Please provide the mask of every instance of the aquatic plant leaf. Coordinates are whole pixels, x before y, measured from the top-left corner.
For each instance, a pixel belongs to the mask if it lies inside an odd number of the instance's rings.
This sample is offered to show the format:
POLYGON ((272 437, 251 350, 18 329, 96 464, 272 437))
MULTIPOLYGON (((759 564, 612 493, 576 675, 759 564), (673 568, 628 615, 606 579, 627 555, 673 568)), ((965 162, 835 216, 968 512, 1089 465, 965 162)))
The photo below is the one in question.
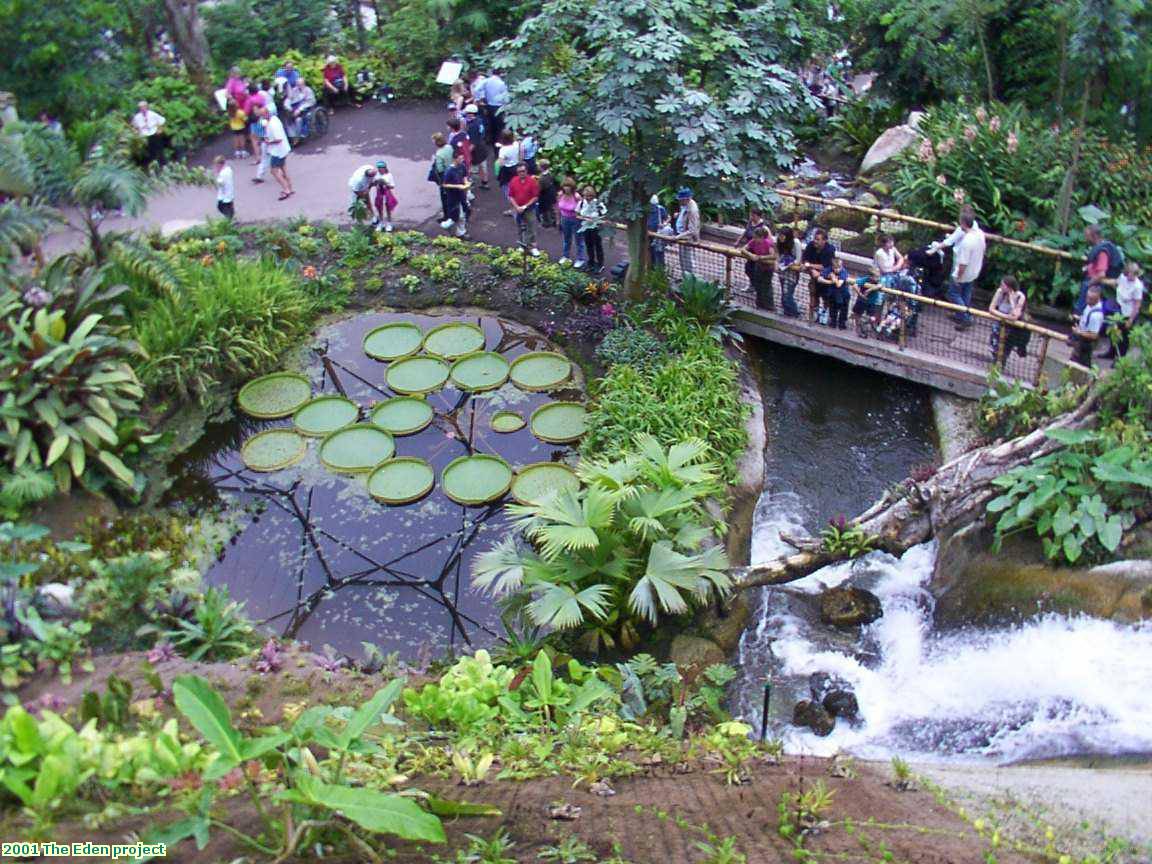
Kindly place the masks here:
POLYGON ((290 416, 311 397, 311 384, 305 376, 296 373, 284 372, 277 372, 252 380, 243 386, 238 395, 238 405, 243 412, 259 419, 273 419, 290 416))
POLYGON ((537 408, 531 416, 530 426, 534 435, 541 440, 550 443, 567 443, 579 438, 586 432, 586 412, 584 406, 575 402, 551 402, 537 408))
POLYGON ((561 354, 554 352, 530 352, 515 359, 511 365, 510 378, 515 385, 527 391, 543 391, 555 388, 567 381, 571 374, 571 362, 561 354))
POLYGON ((375 359, 387 361, 394 360, 414 354, 420 349, 424 337, 423 330, 413 322, 400 321, 388 323, 373 329, 366 334, 362 344, 366 354, 375 359))
POLYGON ((424 337, 423 348, 428 354, 446 359, 452 359, 483 350, 486 340, 482 329, 477 325, 466 322, 449 322, 432 328, 424 337))
POLYGON ((496 352, 475 352, 459 357, 451 367, 450 376, 452 381, 459 389, 471 392, 481 392, 498 388, 508 379, 510 367, 508 360, 496 352))

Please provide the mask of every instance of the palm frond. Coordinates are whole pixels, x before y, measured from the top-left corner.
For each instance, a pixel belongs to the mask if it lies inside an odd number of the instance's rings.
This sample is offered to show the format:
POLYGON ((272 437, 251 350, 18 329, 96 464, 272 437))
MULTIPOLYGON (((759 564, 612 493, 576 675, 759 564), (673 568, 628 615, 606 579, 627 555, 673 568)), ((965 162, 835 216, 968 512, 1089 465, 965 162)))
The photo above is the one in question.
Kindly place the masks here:
POLYGON ((34 167, 21 143, 21 137, 10 134, 2 134, 0 138, 0 192, 16 197, 31 196, 36 190, 37 186, 34 167))
POLYGON ((5 249, 15 246, 27 248, 37 243, 52 224, 61 220, 58 212, 49 206, 36 202, 23 203, 14 201, 9 201, 0 205, 0 247, 5 249))
POLYGON ((478 556, 473 565, 473 587, 483 591, 490 591, 495 597, 516 592, 523 584, 525 572, 525 553, 520 550, 513 537, 505 537, 489 550, 478 556))
POLYGON ((108 247, 108 262, 122 270, 129 279, 153 292, 175 296, 180 292, 185 280, 184 275, 172 259, 155 249, 130 237, 123 237, 108 247))
POLYGON ((614 518, 618 496, 597 487, 590 487, 582 491, 564 490, 543 500, 536 506, 537 514, 541 523, 532 533, 533 538, 539 541, 545 558, 551 560, 562 554, 574 551, 595 549, 600 541, 598 531, 610 527, 614 518))
POLYGON ((630 607, 654 625, 658 622, 660 612, 671 614, 681 614, 688 611, 689 605, 681 591, 696 592, 698 580, 696 564, 692 557, 676 552, 668 541, 661 541, 652 545, 645 573, 633 588, 629 598, 630 607))
POLYGON ((130 215, 136 216, 142 213, 146 207, 148 195, 152 188, 151 180, 146 172, 128 162, 115 159, 99 159, 87 161, 81 169, 80 174, 73 187, 72 192, 76 203, 85 207, 101 206, 121 209, 130 215))
POLYGON ((594 584, 578 592, 565 584, 552 584, 541 588, 535 599, 527 606, 527 612, 532 621, 540 626, 550 626, 559 629, 567 629, 579 626, 585 621, 585 611, 600 620, 606 616, 610 591, 605 585, 594 584))
POLYGON ((624 505, 624 511, 629 520, 630 529, 646 541, 671 533, 672 526, 668 518, 680 512, 694 504, 695 494, 689 489, 663 489, 658 491, 647 491, 640 493, 624 505))

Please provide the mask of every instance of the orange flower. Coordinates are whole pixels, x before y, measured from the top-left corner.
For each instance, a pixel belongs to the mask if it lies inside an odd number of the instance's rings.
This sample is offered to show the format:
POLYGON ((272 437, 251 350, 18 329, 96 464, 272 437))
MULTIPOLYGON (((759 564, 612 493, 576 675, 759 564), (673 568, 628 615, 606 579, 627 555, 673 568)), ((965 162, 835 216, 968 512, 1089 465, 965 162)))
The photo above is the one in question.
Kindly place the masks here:
POLYGON ((317 278, 318 272, 316 267, 312 265, 307 265, 302 268, 301 275, 302 273, 303 278, 311 280, 317 278))
POLYGON ((209 254, 204 254, 200 259, 200 264, 205 267, 209 267, 213 265, 215 260, 213 256, 209 254))

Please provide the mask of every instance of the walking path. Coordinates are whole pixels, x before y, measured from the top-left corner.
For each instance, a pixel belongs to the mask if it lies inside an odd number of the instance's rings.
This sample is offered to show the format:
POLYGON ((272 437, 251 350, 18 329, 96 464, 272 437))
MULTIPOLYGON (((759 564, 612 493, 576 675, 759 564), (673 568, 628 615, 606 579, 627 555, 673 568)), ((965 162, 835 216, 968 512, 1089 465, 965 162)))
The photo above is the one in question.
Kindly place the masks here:
MULTIPOLYGON (((439 194, 435 185, 426 179, 434 148, 429 137, 436 131, 445 132, 448 115, 440 103, 421 102, 387 106, 371 103, 362 109, 340 108, 333 116, 328 134, 321 140, 305 142, 291 153, 287 166, 296 194, 284 201, 278 201, 279 187, 270 177, 260 186, 250 182, 256 171, 251 159, 231 160, 236 179, 236 217, 241 223, 297 218, 322 221, 348 222, 348 178, 357 167, 384 158, 397 183, 398 206, 394 221, 396 227, 448 234, 440 228, 439 194)), ((217 215, 214 189, 210 187, 180 187, 153 197, 144 213, 135 218, 109 215, 104 224, 105 230, 178 230, 217 215)), ((517 242, 513 219, 502 215, 505 205, 494 182, 490 191, 477 190, 469 236, 474 240, 510 247, 517 242)), ((216 155, 232 155, 231 135, 224 133, 189 157, 190 164, 208 168, 216 155)), ((75 247, 81 239, 76 229, 63 229, 48 237, 44 251, 50 256, 75 247)), ((622 231, 615 239, 606 231, 605 254, 608 268, 627 255, 627 243, 622 231)), ((558 230, 537 228, 539 247, 558 259, 562 244, 558 230)))

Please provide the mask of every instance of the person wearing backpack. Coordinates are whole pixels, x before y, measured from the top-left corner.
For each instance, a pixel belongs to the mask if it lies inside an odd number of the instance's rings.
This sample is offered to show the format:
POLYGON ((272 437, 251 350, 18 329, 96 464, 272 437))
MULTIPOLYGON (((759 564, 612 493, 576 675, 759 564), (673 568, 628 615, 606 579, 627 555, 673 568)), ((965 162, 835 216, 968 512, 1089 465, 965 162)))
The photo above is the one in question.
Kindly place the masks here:
POLYGON ((1078 316, 1085 308, 1088 289, 1093 284, 1100 285, 1103 293, 1104 280, 1114 280, 1120 276, 1124 268, 1124 254, 1112 241, 1104 239, 1100 224, 1090 224, 1085 229, 1085 238, 1090 246, 1083 267, 1084 277, 1082 281, 1078 298, 1073 310, 1078 316))

